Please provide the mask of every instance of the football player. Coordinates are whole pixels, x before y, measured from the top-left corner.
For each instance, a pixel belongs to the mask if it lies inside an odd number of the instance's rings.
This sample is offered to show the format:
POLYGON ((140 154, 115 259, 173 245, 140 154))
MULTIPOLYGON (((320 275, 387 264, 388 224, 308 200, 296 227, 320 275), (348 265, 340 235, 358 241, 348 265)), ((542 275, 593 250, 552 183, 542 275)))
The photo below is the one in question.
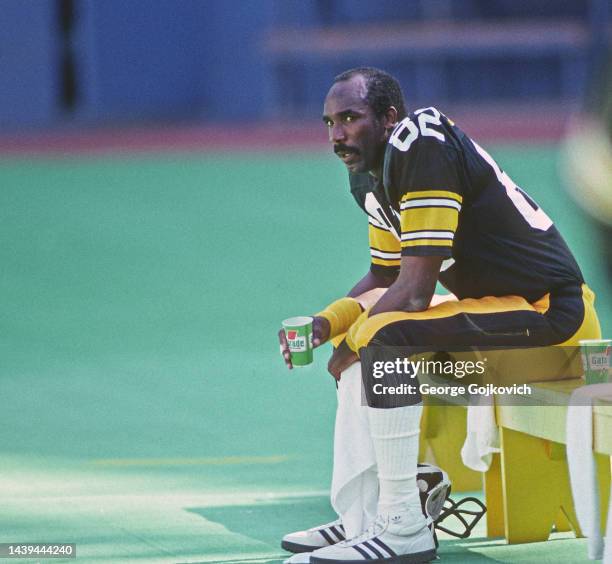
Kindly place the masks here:
MULTIPOLYGON (((577 343, 578 339, 601 337, 594 305, 594 297, 566 243, 546 213, 516 185, 488 153, 435 107, 423 108, 407 114, 399 83, 385 72, 372 68, 356 68, 337 75, 325 99, 323 117, 333 149, 348 170, 352 194, 368 217, 371 260, 370 269, 347 295, 314 316, 314 346, 335 338, 336 346, 327 368, 336 379, 361 358, 361 373, 367 401, 369 431, 376 459, 378 478, 378 500, 375 519, 367 529, 353 539, 341 540, 343 533, 310 554, 311 564, 350 562, 426 562, 437 557, 434 539, 421 510, 416 479, 421 398, 419 394, 374 394, 374 383, 396 388, 406 375, 392 372, 373 378, 371 359, 387 347, 402 347, 409 351, 433 350, 440 347, 505 346, 530 347, 577 343), (354 297, 377 287, 388 288, 374 306, 364 310, 354 297), (429 307, 438 281, 458 299, 429 307)), ((283 331, 278 334, 286 364, 292 368, 283 331)))

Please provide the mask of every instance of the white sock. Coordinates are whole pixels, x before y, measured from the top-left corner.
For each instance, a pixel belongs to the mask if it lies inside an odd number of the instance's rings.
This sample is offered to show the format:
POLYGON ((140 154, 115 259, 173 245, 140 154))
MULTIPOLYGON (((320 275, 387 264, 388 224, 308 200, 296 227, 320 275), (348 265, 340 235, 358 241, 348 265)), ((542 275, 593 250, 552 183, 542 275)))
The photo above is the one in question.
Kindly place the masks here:
POLYGON ((379 488, 378 514, 389 517, 394 533, 407 535, 422 529, 427 523, 422 513, 418 488, 416 483, 419 443, 420 423, 422 404, 386 409, 368 408, 371 435, 376 455, 378 470, 379 488))

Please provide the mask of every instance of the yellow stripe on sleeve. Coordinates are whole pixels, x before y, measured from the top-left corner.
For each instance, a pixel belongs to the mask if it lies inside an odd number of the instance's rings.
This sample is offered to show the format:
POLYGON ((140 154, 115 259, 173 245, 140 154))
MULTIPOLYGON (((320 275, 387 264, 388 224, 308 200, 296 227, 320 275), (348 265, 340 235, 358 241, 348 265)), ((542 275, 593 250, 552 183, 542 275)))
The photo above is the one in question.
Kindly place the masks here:
POLYGON ((450 240, 428 239, 417 239, 413 240, 407 241, 402 242, 402 248, 412 247, 427 246, 452 247, 454 241, 450 240))
POLYGON ((455 232, 458 224, 459 211, 453 208, 441 207, 423 207, 421 208, 409 208, 401 211, 400 217, 402 234, 410 232, 419 231, 442 230, 455 232))
POLYGON ((401 249, 400 243, 396 237, 390 232, 373 225, 369 223, 369 239, 371 258, 372 264, 388 267, 396 267, 400 265, 401 255, 400 257, 401 249))
POLYGON ((371 224, 369 224, 368 229, 370 247, 386 252, 400 252, 400 247, 399 242, 395 236, 390 231, 386 231, 371 224))

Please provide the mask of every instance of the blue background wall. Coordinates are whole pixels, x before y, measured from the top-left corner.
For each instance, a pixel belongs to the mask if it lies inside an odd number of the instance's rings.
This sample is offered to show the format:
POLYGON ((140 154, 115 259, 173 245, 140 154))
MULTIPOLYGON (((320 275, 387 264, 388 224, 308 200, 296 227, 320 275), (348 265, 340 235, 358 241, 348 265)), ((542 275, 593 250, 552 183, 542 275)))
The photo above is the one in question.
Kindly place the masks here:
POLYGON ((56 28, 55 5, 50 2, 34 2, 26 4, 20 0, 1 0, 0 5, 0 128, 37 125, 42 126, 50 125, 60 118, 58 100, 59 78, 59 46, 56 28))
POLYGON ((587 59, 598 30, 604 29, 611 8, 601 0, 561 2, 553 0, 534 0, 528 3, 505 0, 405 0, 352 1, 342 0, 31 0, 0 0, 0 129, 7 130, 122 122, 245 121, 310 114, 313 107, 318 106, 333 73, 358 64, 377 64, 397 74, 404 85, 409 85, 413 102, 452 102, 550 100, 571 101, 580 98, 587 71, 587 59), (552 30, 559 19, 580 27, 587 39, 559 46, 551 44, 538 49, 518 43, 507 53, 502 47, 492 58, 491 44, 434 57, 426 51, 416 55, 409 50, 379 53, 333 50, 324 55, 313 53, 310 47, 287 54, 266 50, 271 34, 287 29, 288 45, 314 28, 335 29, 357 40, 364 25, 384 27, 413 21, 432 28, 442 48, 448 36, 435 28, 437 22, 490 23, 549 22, 552 30))

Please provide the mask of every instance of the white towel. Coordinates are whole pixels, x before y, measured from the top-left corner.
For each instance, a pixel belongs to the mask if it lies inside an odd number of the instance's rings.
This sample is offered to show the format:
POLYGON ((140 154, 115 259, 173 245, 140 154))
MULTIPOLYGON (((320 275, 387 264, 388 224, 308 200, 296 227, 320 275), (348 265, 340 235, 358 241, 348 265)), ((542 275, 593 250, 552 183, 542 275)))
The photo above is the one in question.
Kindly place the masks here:
MULTIPOLYGON (((343 520, 348 539, 365 530, 375 517, 378 494, 378 483, 375 453, 371 439, 366 406, 362 404, 361 369, 360 363, 354 363, 343 373, 338 388, 338 404, 336 416, 334 444, 334 459, 331 498, 332 507, 343 520)), ((499 432, 496 426, 493 399, 485 396, 474 396, 467 412, 467 435, 461 454, 465 465, 477 471, 486 472, 490 466, 493 453, 500 452, 499 443, 499 432)))
MULTIPOLYGON (((598 397, 612 396, 612 384, 599 384, 581 387, 574 391, 571 397, 567 412, 566 431, 567 457, 572 491, 577 518, 584 534, 588 539, 588 558, 593 559, 602 559, 604 551, 604 543, 601 536, 600 523, 600 503, 595 461, 593 451, 593 439, 592 408, 593 400, 598 397)), ((608 516, 606 557, 605 564, 612 564, 612 527, 610 522, 612 518, 612 509, 608 516)))
MULTIPOLYGON (((331 493, 331 505, 343 522, 346 538, 351 538, 365 531, 375 519, 378 499, 378 481, 376 461, 373 444, 370 435, 367 406, 362 404, 361 365, 358 361, 344 371, 338 384, 337 399, 338 403, 336 415, 334 441, 333 471, 331 493)), ((310 553, 302 553, 285 560, 283 564, 307 564, 310 560, 310 553)))
POLYGON ((345 530, 346 537, 350 538, 359 534, 368 527, 375 518, 378 498, 378 480, 375 454, 370 435, 367 406, 362 404, 361 365, 358 361, 342 373, 338 388, 338 404, 336 416, 334 440, 334 457, 331 493, 331 502, 334 509, 342 519, 345 530))
POLYGON ((464 465, 476 471, 486 472, 491 465, 493 453, 500 453, 499 442, 499 431, 495 420, 494 401, 492 396, 472 395, 468 406, 467 417, 467 430, 466 439, 461 451, 461 455, 464 465))

